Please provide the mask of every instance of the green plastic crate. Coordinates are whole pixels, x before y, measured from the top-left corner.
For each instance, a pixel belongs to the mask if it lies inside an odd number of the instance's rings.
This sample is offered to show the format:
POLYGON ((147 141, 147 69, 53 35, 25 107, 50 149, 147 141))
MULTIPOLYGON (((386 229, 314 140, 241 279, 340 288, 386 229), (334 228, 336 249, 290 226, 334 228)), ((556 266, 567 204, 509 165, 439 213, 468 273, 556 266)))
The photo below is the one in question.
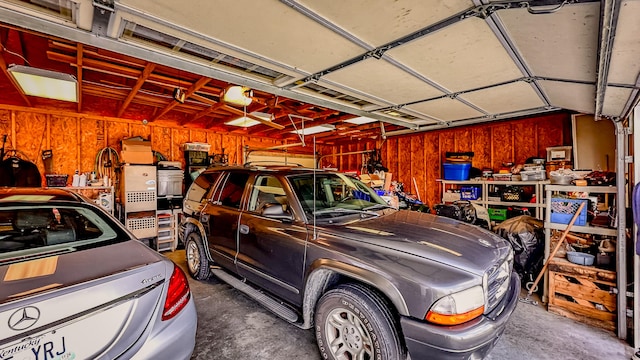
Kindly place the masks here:
POLYGON ((507 216, 507 211, 508 210, 504 209, 489 208, 487 209, 490 220, 498 221, 502 221, 506 220, 507 216))

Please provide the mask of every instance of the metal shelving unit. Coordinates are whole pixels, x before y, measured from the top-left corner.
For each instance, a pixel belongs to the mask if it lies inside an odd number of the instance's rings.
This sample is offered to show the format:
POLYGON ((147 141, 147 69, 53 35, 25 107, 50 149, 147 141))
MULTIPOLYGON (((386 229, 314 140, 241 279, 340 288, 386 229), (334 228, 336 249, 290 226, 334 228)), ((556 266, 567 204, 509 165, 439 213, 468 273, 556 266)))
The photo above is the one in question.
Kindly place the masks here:
POLYGON ((446 190, 453 188, 458 188, 462 186, 481 186, 481 198, 471 201, 487 208, 495 206, 510 207, 523 207, 533 209, 532 215, 539 219, 543 219, 545 206, 543 196, 544 195, 543 188, 550 181, 509 181, 487 180, 469 180, 465 181, 455 180, 438 180, 442 185, 442 202, 451 202, 447 199, 446 190), (535 202, 523 202, 501 201, 489 200, 489 189, 493 186, 530 186, 534 188, 535 202))

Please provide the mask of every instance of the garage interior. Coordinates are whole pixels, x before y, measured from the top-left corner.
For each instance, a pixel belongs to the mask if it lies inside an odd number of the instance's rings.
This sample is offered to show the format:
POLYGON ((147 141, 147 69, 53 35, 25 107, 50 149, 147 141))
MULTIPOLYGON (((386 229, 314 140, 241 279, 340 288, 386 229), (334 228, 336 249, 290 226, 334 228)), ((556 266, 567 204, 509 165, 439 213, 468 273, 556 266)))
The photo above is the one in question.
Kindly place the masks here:
MULTIPOLYGON (((102 184, 87 191, 121 217, 127 213, 153 211, 157 221, 150 237, 159 235, 165 217, 173 219, 186 187, 164 193, 162 209, 125 207, 117 189, 126 186, 121 174, 163 161, 163 170, 177 169, 187 187, 191 172, 213 163, 230 165, 275 158, 363 175, 380 163, 387 179, 404 185, 404 191, 432 209, 444 201, 443 166, 453 154, 473 153, 472 167, 497 172, 508 164, 525 164, 530 157, 548 159, 548 149, 571 148, 566 166, 616 173, 612 195, 631 208, 633 184, 639 175, 635 160, 634 123, 640 119, 640 1, 580 1, 564 0, 520 1, 359 1, 340 3, 306 0, 212 2, 197 0, 184 4, 163 0, 0 0, 0 132, 4 158, 15 157, 37 165, 43 185, 60 180, 66 187, 82 187, 73 181, 75 174, 88 176, 84 184, 102 184), (17 81, 19 73, 48 75, 71 81, 71 100, 54 99, 63 93, 31 95, 17 81), (206 159, 191 157, 185 151, 206 152, 206 159), (126 170, 116 171, 120 163, 136 164, 126 170), (579 125, 589 133, 579 135, 579 125)), ((614 301, 602 312, 602 304, 584 299, 561 314, 595 328, 606 322, 606 331, 629 346, 638 349, 637 281, 638 257, 634 252, 635 232, 631 216, 618 216, 610 237, 616 245, 614 278, 587 281, 589 287, 609 284, 614 301)), ((539 211, 543 217, 545 191, 541 186, 539 211)), ((554 248, 547 243, 546 256, 554 248)))

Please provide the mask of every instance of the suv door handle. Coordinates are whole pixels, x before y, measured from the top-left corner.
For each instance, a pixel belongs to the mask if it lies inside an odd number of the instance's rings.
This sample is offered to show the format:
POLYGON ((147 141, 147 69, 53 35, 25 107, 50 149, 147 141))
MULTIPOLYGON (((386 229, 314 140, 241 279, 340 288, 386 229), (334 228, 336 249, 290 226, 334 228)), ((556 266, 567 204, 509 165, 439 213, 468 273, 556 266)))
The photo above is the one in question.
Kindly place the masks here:
POLYGON ((245 234, 243 235, 249 234, 249 226, 242 224, 239 226, 239 230, 240 234, 245 234))

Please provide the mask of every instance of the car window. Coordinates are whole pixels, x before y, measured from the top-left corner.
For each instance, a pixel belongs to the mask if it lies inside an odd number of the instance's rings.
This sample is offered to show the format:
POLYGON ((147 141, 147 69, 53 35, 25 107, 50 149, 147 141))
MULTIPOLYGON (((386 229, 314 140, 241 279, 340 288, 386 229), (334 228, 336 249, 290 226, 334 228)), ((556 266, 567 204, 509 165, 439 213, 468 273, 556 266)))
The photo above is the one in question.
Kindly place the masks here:
POLYGON ((248 210, 259 212, 266 207, 273 205, 283 205, 286 212, 287 204, 287 198, 281 182, 275 177, 271 175, 261 175, 257 176, 251 191, 248 210))
POLYGON ((347 211, 365 211, 372 209, 385 207, 387 203, 379 197, 373 189, 360 181, 338 173, 319 173, 315 174, 310 173, 306 174, 294 175, 288 177, 293 189, 301 204, 304 210, 308 215, 319 214, 326 217, 341 216, 348 213, 347 211))
POLYGON ((239 209, 241 204, 242 196, 244 189, 249 177, 249 174, 244 172, 230 172, 221 188, 214 196, 221 205, 234 208, 239 209))
POLYGON ((100 214, 91 208, 68 206, 9 206, 0 208, 0 261, 4 259, 23 255, 36 254, 42 251, 48 251, 56 247, 67 247, 71 245, 75 246, 97 242, 128 238, 122 230, 114 228, 112 223, 105 220, 105 214, 100 214))

